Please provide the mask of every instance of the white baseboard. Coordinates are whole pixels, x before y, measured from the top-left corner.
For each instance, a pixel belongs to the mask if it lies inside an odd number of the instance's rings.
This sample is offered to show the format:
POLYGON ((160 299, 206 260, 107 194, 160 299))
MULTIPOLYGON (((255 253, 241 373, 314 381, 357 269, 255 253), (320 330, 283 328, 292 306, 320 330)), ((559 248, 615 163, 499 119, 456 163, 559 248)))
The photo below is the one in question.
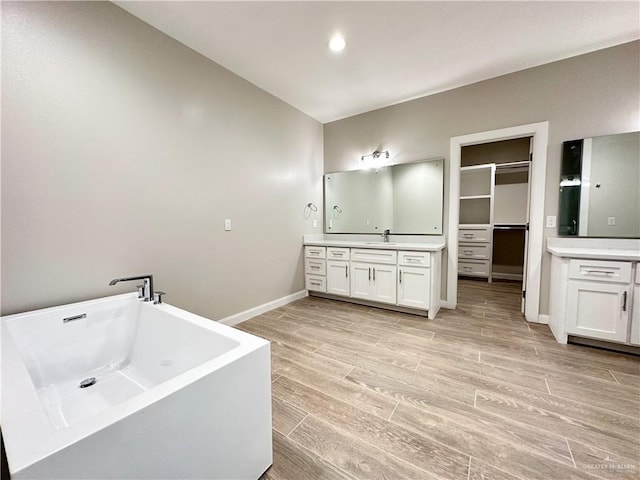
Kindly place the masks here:
POLYGON ((445 300, 441 300, 440 307, 446 309, 455 309, 455 307, 454 307, 446 301, 445 300))
POLYGON ((245 321, 256 316, 284 305, 288 304, 305 297, 309 294, 306 289, 292 294, 252 308, 217 321, 228 326, 233 326, 245 321))
POLYGON ((547 314, 539 314, 537 323, 544 324, 548 324, 549 322, 549 315, 547 314))

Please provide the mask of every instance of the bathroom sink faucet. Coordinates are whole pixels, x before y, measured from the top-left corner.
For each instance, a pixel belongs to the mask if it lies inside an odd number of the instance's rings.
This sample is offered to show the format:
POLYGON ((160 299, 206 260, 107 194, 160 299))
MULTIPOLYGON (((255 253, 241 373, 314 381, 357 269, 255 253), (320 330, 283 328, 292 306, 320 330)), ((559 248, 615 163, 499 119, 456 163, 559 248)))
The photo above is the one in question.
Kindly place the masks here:
POLYGON ((111 280, 109 283, 110 286, 113 286, 120 282, 129 281, 139 280, 143 280, 144 283, 143 288, 143 300, 146 302, 155 300, 153 285, 153 276, 149 274, 150 275, 145 275, 130 277, 120 278, 111 280))
POLYGON ((385 229, 383 233, 379 234, 383 237, 383 242, 387 243, 389 241, 389 237, 390 231, 389 229, 385 229))

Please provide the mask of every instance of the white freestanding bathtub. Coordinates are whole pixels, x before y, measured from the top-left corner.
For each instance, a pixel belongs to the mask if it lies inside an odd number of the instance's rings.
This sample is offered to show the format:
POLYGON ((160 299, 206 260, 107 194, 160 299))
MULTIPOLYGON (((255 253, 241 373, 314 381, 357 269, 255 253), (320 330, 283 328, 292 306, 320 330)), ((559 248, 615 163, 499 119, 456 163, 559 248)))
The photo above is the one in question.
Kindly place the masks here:
POLYGON ((272 464, 270 346, 267 341, 165 304, 156 305, 140 301, 135 294, 126 294, 10 316, 2 317, 2 410, 1 425, 12 480, 40 478, 59 479, 162 479, 256 479, 272 464))

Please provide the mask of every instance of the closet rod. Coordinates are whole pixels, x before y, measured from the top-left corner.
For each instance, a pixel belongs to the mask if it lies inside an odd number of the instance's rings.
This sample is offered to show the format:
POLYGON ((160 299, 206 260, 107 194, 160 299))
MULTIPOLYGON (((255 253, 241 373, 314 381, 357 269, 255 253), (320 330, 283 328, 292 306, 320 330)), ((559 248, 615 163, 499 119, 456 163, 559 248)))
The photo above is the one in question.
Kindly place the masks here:
POLYGON ((500 163, 496 163, 496 169, 511 167, 519 167, 517 166, 528 167, 529 165, 529 160, 523 160, 521 161, 510 162, 500 163))
POLYGON ((493 226, 494 230, 526 230, 527 226, 526 224, 519 224, 517 225, 495 225, 493 226))

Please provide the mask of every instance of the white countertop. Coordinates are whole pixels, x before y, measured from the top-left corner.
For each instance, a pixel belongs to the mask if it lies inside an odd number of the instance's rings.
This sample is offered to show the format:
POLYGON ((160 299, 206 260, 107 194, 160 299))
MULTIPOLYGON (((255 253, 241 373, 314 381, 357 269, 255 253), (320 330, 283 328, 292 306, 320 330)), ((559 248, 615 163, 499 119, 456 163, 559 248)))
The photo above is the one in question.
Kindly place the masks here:
POLYGON ((407 243, 392 241, 385 243, 381 241, 375 242, 338 240, 312 239, 304 239, 304 245, 315 246, 327 246, 351 248, 365 248, 389 250, 433 251, 441 251, 445 246, 445 241, 440 239, 431 242, 417 243, 407 243))
POLYGON ((640 261, 640 240, 632 239, 592 239, 570 238, 549 238, 547 244, 547 251, 556 256, 563 257, 628 261, 640 261))
POLYGON ((552 254, 560 257, 583 258, 593 259, 614 260, 640 261, 640 251, 625 250, 619 249, 600 249, 578 248, 547 247, 547 250, 552 254))

